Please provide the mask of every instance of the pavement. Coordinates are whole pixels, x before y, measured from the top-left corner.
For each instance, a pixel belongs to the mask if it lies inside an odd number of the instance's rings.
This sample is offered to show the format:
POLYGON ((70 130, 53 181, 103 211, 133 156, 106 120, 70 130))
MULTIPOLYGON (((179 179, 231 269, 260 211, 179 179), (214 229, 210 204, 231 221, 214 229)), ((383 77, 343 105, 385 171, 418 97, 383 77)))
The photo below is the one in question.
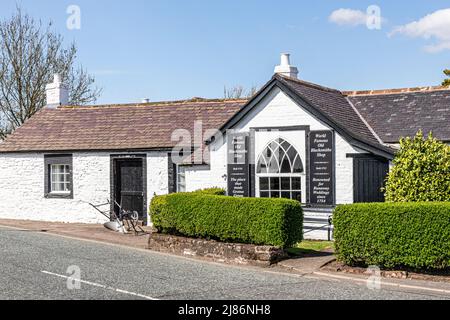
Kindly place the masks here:
MULTIPOLYGON (((54 234, 58 235, 108 243, 113 244, 121 245, 134 248, 146 249, 148 246, 148 241, 149 239, 147 234, 143 234, 139 236, 134 236, 134 234, 121 234, 109 231, 100 224, 84 224, 70 223, 48 222, 42 221, 20 220, 0 219, 0 225, 10 227, 31 231, 54 234)), ((143 227, 144 231, 150 232, 150 227, 143 227)))
POLYGON ((135 247, 127 247, 113 243, 98 242, 92 239, 81 240, 35 229, 0 227, 0 270, 0 299, 51 300, 111 300, 136 299, 159 300, 202 300, 206 299, 219 300, 225 299, 236 300, 307 300, 366 299, 370 300, 413 299, 423 300, 434 299, 450 299, 450 288, 445 289, 436 283, 433 291, 420 286, 389 285, 382 283, 379 288, 368 287, 365 278, 355 280, 318 274, 290 274, 280 267, 266 269, 253 267, 231 266, 157 253, 135 247), (70 277, 80 275, 80 282, 75 281, 70 277))
POLYGON ((332 252, 323 252, 313 255, 308 255, 301 257, 297 257, 282 261, 278 263, 278 266, 282 267, 291 271, 296 272, 300 274, 312 274, 319 271, 324 266, 336 259, 332 252))

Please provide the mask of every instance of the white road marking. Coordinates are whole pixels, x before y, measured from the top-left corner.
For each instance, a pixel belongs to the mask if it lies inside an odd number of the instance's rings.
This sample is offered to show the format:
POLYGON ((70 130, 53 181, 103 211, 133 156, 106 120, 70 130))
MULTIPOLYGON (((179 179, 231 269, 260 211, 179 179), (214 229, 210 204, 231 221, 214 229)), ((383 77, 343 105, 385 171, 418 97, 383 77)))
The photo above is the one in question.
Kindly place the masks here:
MULTIPOLYGON (((407 285, 389 282, 381 281, 381 285, 402 288, 420 290, 436 292, 441 293, 450 294, 450 290, 440 289, 427 287, 419 286, 407 285)), ((331 274, 319 272, 314 272, 314 274, 321 276, 327 277, 344 280, 349 280, 357 282, 366 283, 367 283, 367 279, 363 279, 357 278, 331 274)))
MULTIPOLYGON (((119 293, 130 295, 142 298, 147 300, 151 300, 155 301, 160 300, 155 298, 137 293, 124 290, 115 288, 108 286, 88 281, 84 280, 80 280, 80 284, 81 283, 95 287, 101 288, 107 290, 113 291, 119 293)), ((66 279, 72 278, 71 277, 54 273, 47 271, 40 271, 44 274, 45 274, 65 279, 68 280, 66 279)))

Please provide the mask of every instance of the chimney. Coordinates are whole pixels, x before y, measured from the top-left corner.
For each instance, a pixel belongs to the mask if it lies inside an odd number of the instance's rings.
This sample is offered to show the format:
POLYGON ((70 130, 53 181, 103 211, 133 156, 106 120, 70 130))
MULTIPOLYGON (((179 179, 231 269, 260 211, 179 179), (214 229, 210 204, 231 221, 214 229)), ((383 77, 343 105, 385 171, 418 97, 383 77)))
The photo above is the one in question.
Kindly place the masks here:
POLYGON ((275 67, 275 73, 278 74, 293 78, 298 78, 298 69, 290 64, 290 54, 284 53, 282 54, 281 55, 281 63, 280 65, 275 67))
POLYGON ((47 103, 46 107, 48 108, 55 109, 60 106, 68 104, 68 89, 63 83, 59 74, 55 74, 54 77, 53 83, 48 84, 46 87, 46 95, 47 103))

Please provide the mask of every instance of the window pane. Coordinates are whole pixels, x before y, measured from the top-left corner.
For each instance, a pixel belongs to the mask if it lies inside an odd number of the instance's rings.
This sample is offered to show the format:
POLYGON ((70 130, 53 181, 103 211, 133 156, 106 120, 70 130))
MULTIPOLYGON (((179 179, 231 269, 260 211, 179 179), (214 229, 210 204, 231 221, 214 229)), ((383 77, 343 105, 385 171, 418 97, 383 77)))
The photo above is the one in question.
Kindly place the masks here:
POLYGON ((281 177, 281 189, 284 190, 291 190, 291 186, 290 183, 291 179, 287 177, 283 177, 282 179, 281 177))
POLYGON ((66 188, 64 183, 52 183, 52 192, 62 192, 67 191, 67 188, 66 188))
POLYGON ((177 180, 176 191, 179 192, 186 192, 186 167, 184 166, 177 165, 177 180))
POLYGON ((271 194, 271 198, 280 198, 280 192, 276 192, 272 191, 271 194))
POLYGON ((303 165, 301 161, 299 156, 297 156, 293 165, 293 173, 302 173, 303 171, 303 165))
POLYGON ((280 189, 280 178, 270 178, 270 189, 272 190, 279 191, 280 189))
POLYGON ((267 173, 267 164, 265 163, 269 160, 265 160, 265 156, 261 156, 259 162, 258 161, 257 173, 267 173))
POLYGON ((281 195, 282 198, 291 199, 291 193, 289 192, 282 192, 281 195))
POLYGON ((51 168, 52 170, 52 174, 56 174, 63 173, 63 167, 60 165, 52 165, 51 168))
POLYGON ((299 177, 294 177, 296 178, 292 178, 292 190, 301 190, 301 178, 299 177))
POLYGON ((288 159, 289 158, 285 157, 282 164, 281 165, 281 173, 292 173, 292 169, 291 164, 288 159))
POLYGON ((261 192, 260 195, 260 197, 265 198, 269 198, 269 192, 261 192))
POLYGON ((283 148, 285 152, 287 152, 291 149, 291 145, 287 142, 283 140, 281 140, 281 145, 283 148))
POLYGON ((274 154, 270 160, 269 165, 268 163, 269 167, 268 169, 269 173, 279 173, 279 161, 276 155, 274 154))
POLYGON ((292 192, 292 199, 294 200, 298 200, 296 201, 302 202, 302 197, 301 192, 292 192))
POLYGON ((52 177, 52 182, 59 183, 64 182, 64 175, 60 174, 53 174, 52 177))
POLYGON ((269 178, 260 178, 260 190, 264 191, 269 190, 269 178))

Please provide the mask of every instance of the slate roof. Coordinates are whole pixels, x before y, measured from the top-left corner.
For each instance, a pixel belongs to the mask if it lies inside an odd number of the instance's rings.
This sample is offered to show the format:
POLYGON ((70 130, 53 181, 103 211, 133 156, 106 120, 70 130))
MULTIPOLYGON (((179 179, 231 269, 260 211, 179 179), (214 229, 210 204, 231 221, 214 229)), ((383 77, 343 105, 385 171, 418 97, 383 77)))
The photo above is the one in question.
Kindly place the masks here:
POLYGON ((305 81, 276 75, 275 77, 292 88, 295 92, 342 128, 348 131, 357 138, 375 145, 380 145, 380 142, 374 135, 358 114, 349 103, 344 95, 340 91, 310 83, 305 81))
POLYGON ((300 80, 276 75, 250 100, 217 100, 195 99, 186 101, 81 107, 66 106, 55 109, 44 108, 0 144, 0 152, 37 152, 122 150, 171 149, 178 143, 170 140, 175 129, 186 129, 193 135, 195 121, 203 121, 203 134, 212 129, 225 130, 232 127, 243 117, 275 86, 280 87, 315 116, 332 127, 352 145, 385 157, 392 157, 396 150, 386 144, 397 144, 401 136, 413 136, 421 128, 425 133, 432 131, 438 139, 450 142, 450 90, 440 87, 354 92, 342 92, 300 80))
POLYGON ((0 152, 38 152, 43 151, 124 150, 172 148, 178 143, 171 140, 172 132, 176 129, 185 129, 189 131, 194 139, 194 121, 203 121, 203 132, 210 129, 217 129, 241 108, 247 100, 203 100, 126 105, 110 105, 86 107, 61 107, 57 109, 42 109, 11 135, 0 146, 0 152))
POLYGON ((433 132, 434 136, 438 139, 445 142, 450 142, 450 88, 436 87, 424 88, 402 89, 383 91, 348 92, 349 99, 360 113, 381 139, 384 143, 397 144, 401 137, 414 136, 421 129, 426 134, 433 132))

